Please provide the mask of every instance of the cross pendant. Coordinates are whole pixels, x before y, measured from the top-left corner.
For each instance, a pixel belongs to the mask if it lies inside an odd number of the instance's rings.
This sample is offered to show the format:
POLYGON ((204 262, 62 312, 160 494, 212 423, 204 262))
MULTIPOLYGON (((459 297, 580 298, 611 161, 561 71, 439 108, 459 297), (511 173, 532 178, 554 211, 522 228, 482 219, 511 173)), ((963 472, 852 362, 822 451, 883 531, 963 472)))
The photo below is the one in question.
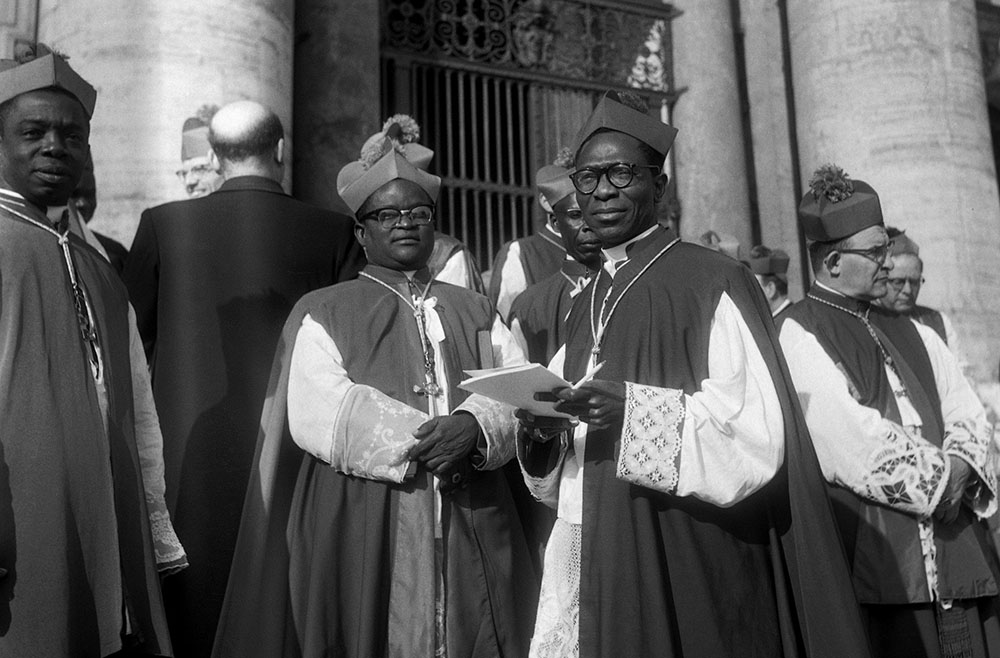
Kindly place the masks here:
POLYGON ((424 384, 417 384, 413 386, 413 392, 419 395, 424 396, 437 397, 441 395, 443 391, 441 387, 435 382, 431 381, 424 384))

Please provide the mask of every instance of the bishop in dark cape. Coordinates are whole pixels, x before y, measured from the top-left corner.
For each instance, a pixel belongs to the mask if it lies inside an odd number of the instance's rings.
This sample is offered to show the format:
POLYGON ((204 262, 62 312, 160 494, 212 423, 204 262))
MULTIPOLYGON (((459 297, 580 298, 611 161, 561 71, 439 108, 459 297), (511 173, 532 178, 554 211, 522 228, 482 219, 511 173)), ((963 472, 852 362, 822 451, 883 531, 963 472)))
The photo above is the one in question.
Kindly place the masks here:
POLYGON ((655 222, 655 203, 666 189, 662 166, 676 131, 643 111, 637 98, 616 99, 606 95, 581 131, 573 178, 585 220, 604 243, 605 265, 569 315, 567 344, 550 364, 579 386, 557 390, 558 410, 577 415, 581 424, 565 435, 555 425, 528 417, 518 448, 526 479, 541 499, 555 503, 560 513, 546 552, 539 608, 531 656, 867 656, 868 649, 824 485, 779 349, 767 305, 751 273, 735 260, 678 240, 655 222))
POLYGON ((97 93, 57 54, 42 52, 24 63, 0 60, 0 346, 0 574, 0 655, 22 658, 101 657, 128 651, 128 655, 171 655, 134 431, 127 292, 111 265, 63 222, 52 224, 45 210, 65 204, 80 178, 89 150, 89 128, 97 93))
POLYGON ((526 653, 537 593, 526 544, 501 467, 513 457, 513 409, 459 390, 463 369, 524 363, 523 356, 486 297, 450 284, 433 281, 425 265, 433 247, 433 207, 441 181, 422 170, 432 153, 411 140, 416 129, 409 117, 396 116, 379 142, 367 144, 361 159, 342 169, 337 190, 358 216, 356 232, 369 261, 358 279, 305 295, 288 318, 276 360, 214 656, 344 657, 522 656, 526 653))
POLYGON ((489 296, 504 319, 508 318, 511 305, 518 295, 530 286, 545 279, 558 271, 566 256, 565 250, 559 235, 551 223, 547 222, 531 235, 505 243, 500 249, 494 261, 489 282, 489 296))
POLYGON ((988 458, 991 431, 982 406, 951 353, 934 331, 902 315, 871 305, 884 294, 892 270, 891 243, 884 227, 878 194, 867 183, 847 177, 840 169, 829 165, 818 170, 799 210, 817 279, 804 300, 793 307, 782 321, 780 337, 823 470, 829 482, 857 593, 876 657, 990 657, 1000 653, 1000 623, 997 602, 998 566, 996 550, 984 519, 996 512, 996 473, 988 458))

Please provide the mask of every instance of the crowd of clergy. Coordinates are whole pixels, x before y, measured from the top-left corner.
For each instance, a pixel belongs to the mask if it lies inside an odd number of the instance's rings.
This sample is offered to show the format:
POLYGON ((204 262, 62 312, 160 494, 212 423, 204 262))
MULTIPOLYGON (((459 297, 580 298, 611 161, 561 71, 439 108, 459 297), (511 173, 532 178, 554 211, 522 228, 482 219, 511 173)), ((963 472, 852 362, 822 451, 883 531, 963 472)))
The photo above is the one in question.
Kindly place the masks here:
POLYGON ((788 253, 762 245, 746 249, 714 231, 687 243, 658 218, 667 185, 664 163, 677 134, 630 92, 605 92, 576 136, 534 179, 548 221, 533 234, 505 244, 485 275, 465 245, 435 229, 441 184, 414 117, 392 115, 332 182, 353 217, 298 202, 281 189, 287 153, 283 127, 274 112, 251 99, 202 109, 183 126, 180 178, 188 198, 145 210, 130 250, 88 227, 98 205, 89 134, 98 94, 59 54, 40 45, 0 64, 0 655, 21 658, 176 656, 180 658, 585 658, 660 656, 674 658, 1000 658, 1000 560, 989 522, 997 510, 998 461, 992 426, 966 375, 948 316, 917 303, 924 270, 916 240, 883 214, 878 190, 829 163, 818 167, 798 208, 814 279, 802 300, 788 299, 788 253), (529 393, 524 408, 461 387, 469 372, 525 368, 542 363, 565 384, 529 393))

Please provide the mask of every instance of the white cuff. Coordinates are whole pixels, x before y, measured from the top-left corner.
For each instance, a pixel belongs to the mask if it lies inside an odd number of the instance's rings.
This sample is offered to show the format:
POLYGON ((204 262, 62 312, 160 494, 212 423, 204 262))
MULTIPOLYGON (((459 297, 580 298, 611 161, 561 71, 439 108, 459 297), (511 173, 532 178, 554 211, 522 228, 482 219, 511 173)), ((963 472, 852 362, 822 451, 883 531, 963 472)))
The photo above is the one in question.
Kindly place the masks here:
POLYGON ((681 434, 685 415, 684 392, 679 390, 647 386, 626 382, 625 413, 616 475, 621 480, 667 493, 675 493, 678 485, 680 468, 681 434))

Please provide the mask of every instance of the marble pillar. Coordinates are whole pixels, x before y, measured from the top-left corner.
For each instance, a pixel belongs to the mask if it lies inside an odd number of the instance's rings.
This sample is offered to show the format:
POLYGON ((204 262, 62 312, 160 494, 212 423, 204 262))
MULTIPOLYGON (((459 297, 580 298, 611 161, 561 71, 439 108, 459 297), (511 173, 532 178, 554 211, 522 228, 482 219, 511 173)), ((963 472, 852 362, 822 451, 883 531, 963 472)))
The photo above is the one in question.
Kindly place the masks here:
POLYGON ((744 44, 753 160, 756 173, 756 188, 761 234, 761 243, 771 248, 782 248, 791 258, 788 274, 790 298, 799 300, 803 294, 803 283, 809 275, 808 268, 803 273, 796 209, 798 202, 795 190, 795 177, 799 174, 793 170, 792 150, 784 70, 779 9, 775 0, 739 0, 744 32, 744 44))
POLYGON ((672 21, 674 71, 676 87, 685 90, 673 110, 672 121, 679 131, 674 147, 678 193, 682 207, 681 232, 684 239, 694 239, 709 229, 731 234, 740 241, 742 254, 749 248, 751 237, 749 197, 732 20, 729 0, 676 0, 670 4, 684 12, 672 21))
POLYGON ((1000 270, 995 265, 1000 249, 1000 203, 993 159, 974 1, 970 0, 896 0, 875 3, 868 0, 788 0, 788 10, 802 180, 806 181, 815 167, 833 161, 854 177, 868 181, 879 192, 887 224, 903 228, 920 245, 926 281, 918 301, 948 313, 957 329, 976 380, 996 380, 1000 346, 995 333, 1000 316, 1000 270))
MULTIPOLYGON (((349 213, 336 191, 336 177, 341 167, 359 157, 361 146, 370 135, 379 130, 384 119, 380 96, 379 21, 379 0, 296 0, 296 28, 294 112, 296 130, 295 195, 302 200, 349 213)), ((388 108, 392 112, 403 111, 407 108, 388 108)))
MULTIPOLYGON (((98 188, 98 209, 92 226, 130 245, 142 209, 187 196, 175 173, 180 164, 181 126, 202 104, 222 104, 241 99, 258 100, 273 109, 282 120, 289 148, 292 141, 292 29, 294 0, 104 0, 93 2, 40 0, 39 29, 41 40, 71 56, 71 65, 99 90, 91 130, 91 142, 98 188)), ((286 168, 286 188, 290 183, 291 166, 286 168)))
POLYGON ((0 59, 8 59, 12 57, 16 43, 21 41, 30 42, 34 40, 37 0, 4 0, 0 5, 0 59))

